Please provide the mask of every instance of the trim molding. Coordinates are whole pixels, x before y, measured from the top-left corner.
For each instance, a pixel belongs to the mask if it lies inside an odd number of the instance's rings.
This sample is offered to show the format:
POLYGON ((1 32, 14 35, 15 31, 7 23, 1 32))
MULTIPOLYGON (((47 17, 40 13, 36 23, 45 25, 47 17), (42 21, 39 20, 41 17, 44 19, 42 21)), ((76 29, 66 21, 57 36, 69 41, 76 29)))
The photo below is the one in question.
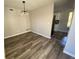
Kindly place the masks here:
POLYGON ((75 55, 71 53, 69 53, 69 52, 64 50, 63 53, 64 53, 71 56, 75 58, 75 55))
POLYGON ((50 39, 52 38, 48 36, 46 36, 44 35, 34 31, 32 31, 32 32, 42 36, 47 38, 50 39))
POLYGON ((27 31, 15 34, 10 36, 4 37, 4 39, 6 39, 12 37, 23 34, 31 31, 32 30, 29 30, 27 31))

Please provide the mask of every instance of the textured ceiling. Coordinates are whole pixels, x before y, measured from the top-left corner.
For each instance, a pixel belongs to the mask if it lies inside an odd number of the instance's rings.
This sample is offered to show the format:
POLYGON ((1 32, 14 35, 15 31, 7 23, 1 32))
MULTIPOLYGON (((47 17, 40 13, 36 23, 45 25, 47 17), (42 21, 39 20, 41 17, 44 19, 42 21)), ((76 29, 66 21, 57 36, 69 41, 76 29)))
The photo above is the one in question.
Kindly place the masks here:
MULTIPOLYGON (((53 0, 24 0, 27 2, 26 5, 26 10, 28 7, 28 10, 33 10, 40 7, 48 4, 53 3, 53 0)), ((23 0, 4 0, 4 6, 14 8, 23 9, 23 6, 22 1, 25 1, 23 0)))
POLYGON ((75 1, 76 0, 54 0, 54 11, 57 12, 68 10, 74 9, 75 1))
MULTIPOLYGON (((39 8, 45 5, 47 5, 51 3, 54 3, 54 11, 57 11, 62 9, 73 8, 73 7, 75 0, 24 0, 27 2, 26 5, 26 11, 28 8, 29 11, 33 10, 37 8, 39 8)), ((6 7, 17 8, 23 10, 23 6, 22 1, 25 1, 23 0, 4 0, 4 4, 6 7)))
POLYGON ((54 0, 54 4, 56 5, 60 5, 64 4, 69 0, 54 0))

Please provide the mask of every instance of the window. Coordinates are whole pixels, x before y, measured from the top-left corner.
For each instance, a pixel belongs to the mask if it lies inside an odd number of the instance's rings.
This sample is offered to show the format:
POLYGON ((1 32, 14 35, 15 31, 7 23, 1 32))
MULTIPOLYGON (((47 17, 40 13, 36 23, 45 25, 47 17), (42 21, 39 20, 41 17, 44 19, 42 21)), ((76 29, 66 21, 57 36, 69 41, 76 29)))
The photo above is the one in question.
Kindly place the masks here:
POLYGON ((73 12, 69 12, 68 22, 67 23, 67 24, 68 29, 71 25, 73 14, 73 12))

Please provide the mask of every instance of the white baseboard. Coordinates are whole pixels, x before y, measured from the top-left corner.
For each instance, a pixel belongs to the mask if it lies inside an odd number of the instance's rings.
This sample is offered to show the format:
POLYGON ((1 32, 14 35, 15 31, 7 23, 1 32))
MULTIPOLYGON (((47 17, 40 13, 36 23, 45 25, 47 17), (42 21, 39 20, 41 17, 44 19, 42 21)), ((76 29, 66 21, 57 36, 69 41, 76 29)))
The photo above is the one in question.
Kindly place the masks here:
POLYGON ((46 36, 44 35, 34 31, 32 31, 32 32, 42 36, 47 38, 50 39, 52 37, 46 36))
POLYGON ((75 55, 71 53, 69 53, 69 52, 64 50, 63 53, 64 53, 71 56, 75 58, 75 55))
MULTIPOLYGON (((27 31, 15 34, 10 36, 4 37, 4 39, 6 39, 12 37, 23 34, 29 32, 31 32, 31 30, 27 31)), ((37 34, 45 37, 50 39, 52 37, 46 36, 44 35, 34 31, 32 31, 32 32, 37 34)))
POLYGON ((12 37, 23 34, 31 31, 32 30, 29 30, 27 31, 15 34, 10 36, 4 37, 4 39, 6 39, 12 37))

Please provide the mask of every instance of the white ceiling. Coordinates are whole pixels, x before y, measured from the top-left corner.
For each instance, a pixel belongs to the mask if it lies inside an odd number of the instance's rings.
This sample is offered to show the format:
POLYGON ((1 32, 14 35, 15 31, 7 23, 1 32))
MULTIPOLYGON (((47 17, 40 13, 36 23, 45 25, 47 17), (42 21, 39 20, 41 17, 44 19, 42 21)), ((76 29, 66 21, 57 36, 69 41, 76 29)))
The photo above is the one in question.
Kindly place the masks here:
MULTIPOLYGON (((45 5, 47 5, 51 3, 54 3, 54 10, 57 10, 61 8, 61 10, 63 6, 64 8, 69 7, 70 8, 73 4, 75 0, 24 0, 27 2, 26 5, 26 9, 27 11, 27 7, 28 5, 28 10, 31 11, 37 8, 41 7, 45 5)), ((23 10, 23 5, 22 1, 25 1, 23 0, 4 0, 4 3, 5 7, 17 8, 23 10)))
MULTIPOLYGON (((27 1, 26 8, 26 10, 28 5, 28 10, 30 10, 30 11, 40 7, 48 4, 53 3, 53 0, 24 0, 27 1)), ((25 1, 23 0, 4 0, 4 5, 5 7, 9 7, 14 8, 23 9, 23 5, 22 1, 25 1)))
POLYGON ((54 4, 57 5, 65 4, 68 0, 54 0, 54 4))
POLYGON ((72 10, 70 9, 74 9, 75 0, 54 0, 54 10, 55 12, 68 10, 68 9, 72 10))

